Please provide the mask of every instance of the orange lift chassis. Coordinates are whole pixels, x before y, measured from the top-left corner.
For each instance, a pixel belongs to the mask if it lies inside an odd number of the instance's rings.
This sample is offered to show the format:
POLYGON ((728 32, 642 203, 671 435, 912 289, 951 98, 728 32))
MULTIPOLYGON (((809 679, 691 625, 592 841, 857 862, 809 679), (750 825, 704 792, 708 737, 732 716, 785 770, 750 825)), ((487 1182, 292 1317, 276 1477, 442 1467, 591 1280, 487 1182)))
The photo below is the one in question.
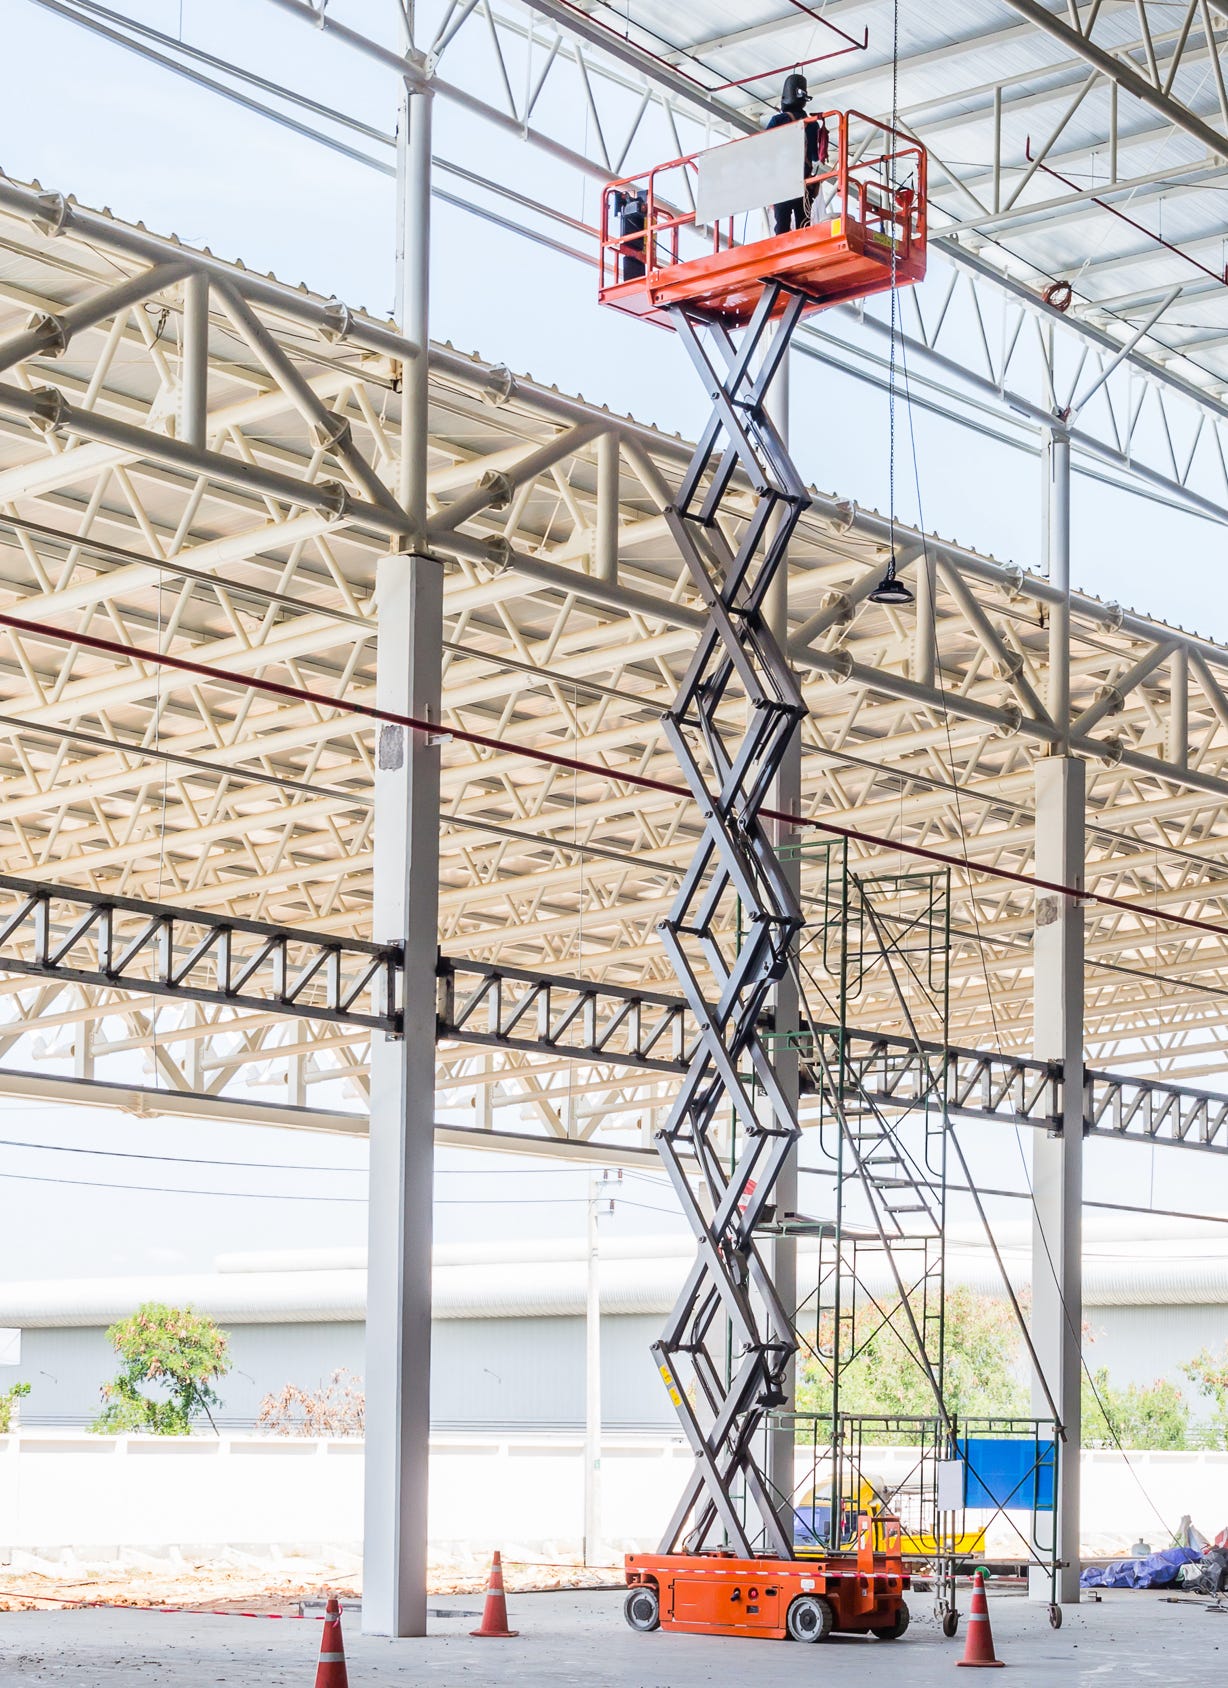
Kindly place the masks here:
POLYGON ((925 153, 911 140, 856 113, 825 113, 609 184, 604 195, 599 296, 603 303, 677 331, 714 405, 666 521, 709 619, 663 726, 705 824, 695 855, 659 931, 702 1035, 657 1145, 697 1242, 697 1258, 654 1353, 693 1455, 692 1470, 657 1553, 628 1555, 625 1615, 631 1627, 818 1642, 835 1630, 896 1639, 908 1623, 899 1521, 881 1516, 860 1518, 855 1551, 838 1540, 814 1558, 794 1552, 794 1495, 774 1492, 761 1458, 769 1413, 785 1404, 788 1369, 798 1346, 791 1310, 783 1306, 756 1238, 774 1217, 773 1188, 799 1133, 796 1110, 778 1080, 763 1023, 774 986, 786 973, 805 918, 761 813, 806 710, 798 685, 763 611, 809 494, 768 411, 768 395, 799 320, 815 310, 919 280, 925 269, 925 153), (806 227, 739 244, 735 224, 759 217, 766 199, 805 204, 806 227), (824 137, 817 173, 808 177, 803 129, 818 124, 824 137), (736 505, 726 499, 739 473, 736 505))

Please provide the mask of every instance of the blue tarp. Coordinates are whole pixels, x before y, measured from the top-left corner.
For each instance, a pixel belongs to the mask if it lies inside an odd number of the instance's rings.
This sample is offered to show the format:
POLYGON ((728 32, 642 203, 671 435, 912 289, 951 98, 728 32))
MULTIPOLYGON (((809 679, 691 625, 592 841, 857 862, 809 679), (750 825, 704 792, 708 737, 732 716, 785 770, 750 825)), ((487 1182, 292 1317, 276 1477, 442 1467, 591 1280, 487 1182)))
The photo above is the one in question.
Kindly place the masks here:
POLYGON ((1143 1558, 1121 1561, 1102 1568, 1090 1567, 1082 1572, 1080 1582, 1082 1587, 1131 1588, 1151 1588, 1168 1586, 1176 1582, 1182 1565, 1199 1561, 1202 1556, 1198 1551, 1188 1548, 1171 1548, 1143 1558))

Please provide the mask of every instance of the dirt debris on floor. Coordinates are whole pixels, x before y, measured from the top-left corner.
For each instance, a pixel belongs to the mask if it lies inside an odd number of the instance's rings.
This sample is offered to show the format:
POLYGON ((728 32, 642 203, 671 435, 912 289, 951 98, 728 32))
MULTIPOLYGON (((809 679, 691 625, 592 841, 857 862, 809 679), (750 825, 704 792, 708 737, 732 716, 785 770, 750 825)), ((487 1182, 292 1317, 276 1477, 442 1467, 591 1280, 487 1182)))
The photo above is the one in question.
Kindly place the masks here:
MULTIPOLYGON (((287 1555, 273 1561, 232 1553, 220 1558, 194 1560, 181 1556, 162 1560, 133 1553, 128 1562, 36 1561, 29 1556, 19 1565, 0 1566, 0 1612, 31 1611, 94 1605, 142 1608, 173 1607, 182 1611, 297 1615, 301 1601, 317 1600, 326 1592, 359 1603, 362 1590, 361 1566, 356 1556, 309 1558, 287 1555)), ((564 1561, 515 1559, 504 1556, 504 1582, 509 1593, 607 1587, 621 1578, 616 1566, 592 1569, 564 1561)), ((431 1595, 482 1595, 489 1575, 489 1558, 474 1556, 441 1560, 431 1565, 431 1595)))

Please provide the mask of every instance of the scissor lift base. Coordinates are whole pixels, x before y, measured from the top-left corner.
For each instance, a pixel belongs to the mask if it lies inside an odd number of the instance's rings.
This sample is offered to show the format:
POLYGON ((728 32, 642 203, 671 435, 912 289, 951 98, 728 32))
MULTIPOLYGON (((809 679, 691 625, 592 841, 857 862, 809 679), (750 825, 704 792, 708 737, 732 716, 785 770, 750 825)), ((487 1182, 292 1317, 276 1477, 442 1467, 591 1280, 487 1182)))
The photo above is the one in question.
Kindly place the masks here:
POLYGON ((737 1558, 715 1552, 697 1555, 627 1554, 624 1567, 628 1586, 651 1585, 658 1591, 660 1628, 669 1631, 782 1640, 788 1635, 787 1618, 791 1604, 804 1595, 821 1596, 831 1606, 834 1632, 873 1634, 894 1637, 909 1580, 898 1557, 885 1553, 836 1555, 819 1560, 783 1560, 767 1557, 737 1558))

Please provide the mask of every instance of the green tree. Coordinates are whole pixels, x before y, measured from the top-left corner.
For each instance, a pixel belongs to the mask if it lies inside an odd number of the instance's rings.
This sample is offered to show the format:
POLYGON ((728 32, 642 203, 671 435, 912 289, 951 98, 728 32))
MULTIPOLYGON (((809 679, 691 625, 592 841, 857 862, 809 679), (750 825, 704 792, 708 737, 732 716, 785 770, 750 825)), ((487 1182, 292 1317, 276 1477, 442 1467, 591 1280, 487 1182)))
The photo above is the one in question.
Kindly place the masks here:
POLYGON ((5 1391, 0 1391, 0 1435, 9 1433, 12 1428, 15 1404, 17 1400, 29 1396, 32 1386, 27 1382, 20 1382, 12 1385, 5 1391))
POLYGON ((1180 1450, 1187 1446, 1190 1408, 1178 1384, 1161 1378, 1148 1385, 1113 1386, 1106 1366, 1099 1368, 1089 1377, 1085 1371, 1082 1382, 1082 1445, 1091 1448, 1124 1448, 1128 1450, 1180 1450))
POLYGON ((106 1406, 91 1428, 103 1434, 135 1430, 164 1435, 189 1435, 193 1418, 203 1413, 213 1423, 211 1409, 221 1403, 213 1384, 229 1371, 228 1337, 209 1316, 157 1303, 145 1303, 134 1314, 112 1325, 106 1334, 123 1363, 118 1376, 100 1389, 106 1406), (164 1392, 161 1398, 145 1394, 140 1386, 151 1383, 164 1392))
POLYGON ((1193 1359, 1182 1366, 1181 1370, 1196 1386, 1199 1393, 1211 1402, 1211 1419, 1216 1447, 1228 1447, 1228 1343, 1218 1353, 1208 1348, 1202 1349, 1193 1359))
MULTIPOLYGON (((1010 1303, 991 1299, 962 1286, 948 1292, 945 1305, 945 1395, 947 1408, 953 1415, 1008 1416, 1028 1413, 1027 1395, 1014 1370, 1022 1342, 1010 1303)), ((857 1308, 856 1328, 857 1353, 842 1370, 840 1408, 844 1412, 869 1415, 934 1416, 937 1406, 926 1373, 915 1357, 915 1345, 902 1302, 868 1302, 857 1308)), ((831 1385, 820 1362, 809 1356, 799 1365, 798 1410, 826 1415, 831 1409, 831 1385)), ((820 1325, 820 1349, 830 1353, 833 1333, 829 1317, 820 1325)), ((918 1328, 922 1322, 919 1301, 911 1305, 918 1328)))

